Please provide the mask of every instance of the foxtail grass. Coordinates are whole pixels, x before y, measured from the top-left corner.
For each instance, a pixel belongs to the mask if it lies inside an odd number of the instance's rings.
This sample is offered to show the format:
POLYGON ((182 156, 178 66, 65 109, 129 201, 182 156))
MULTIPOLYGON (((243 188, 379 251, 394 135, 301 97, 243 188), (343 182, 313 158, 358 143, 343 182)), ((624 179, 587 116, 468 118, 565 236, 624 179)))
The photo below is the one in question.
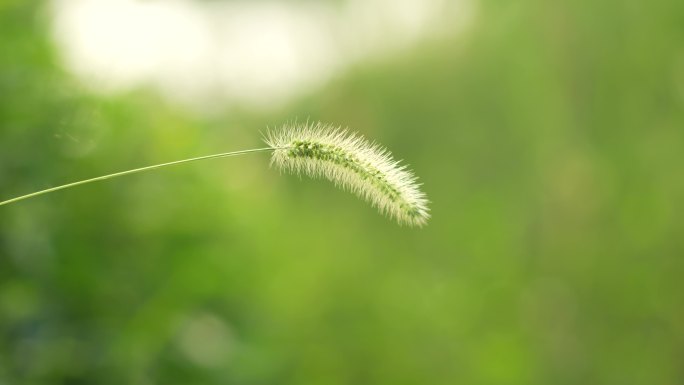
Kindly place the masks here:
POLYGON ((370 142, 359 135, 321 123, 306 125, 288 125, 276 131, 267 133, 266 142, 273 149, 272 162, 279 169, 297 174, 305 174, 311 177, 328 179, 338 186, 355 194, 373 205, 382 213, 396 220, 401 224, 423 226, 429 218, 428 202, 425 195, 420 189, 414 174, 398 161, 394 160, 386 148, 370 142))
POLYGON ((326 124, 316 123, 303 125, 288 124, 279 129, 268 132, 264 139, 268 147, 216 154, 180 160, 118 172, 62 185, 20 196, 0 202, 0 206, 18 202, 30 198, 90 183, 180 164, 217 158, 221 158, 260 152, 272 152, 271 164, 280 170, 329 180, 342 189, 350 191, 368 202, 382 213, 402 224, 413 226, 425 225, 430 216, 426 195, 422 192, 416 177, 407 167, 394 159, 386 148, 370 142, 361 136, 326 124))

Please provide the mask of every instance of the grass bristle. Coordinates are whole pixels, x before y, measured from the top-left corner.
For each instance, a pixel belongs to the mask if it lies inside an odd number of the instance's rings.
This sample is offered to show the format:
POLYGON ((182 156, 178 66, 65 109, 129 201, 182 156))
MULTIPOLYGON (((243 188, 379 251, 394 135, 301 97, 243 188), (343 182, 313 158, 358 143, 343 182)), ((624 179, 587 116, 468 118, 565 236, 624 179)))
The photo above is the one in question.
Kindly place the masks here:
POLYGON ((278 130, 269 132, 264 141, 273 148, 272 163, 279 169, 297 174, 304 174, 316 178, 325 178, 342 188, 350 191, 369 202, 381 212, 403 224, 414 226, 423 226, 430 217, 427 198, 421 190, 414 174, 398 161, 394 160, 386 148, 370 142, 358 134, 350 133, 343 129, 320 123, 302 125, 290 124, 278 130))

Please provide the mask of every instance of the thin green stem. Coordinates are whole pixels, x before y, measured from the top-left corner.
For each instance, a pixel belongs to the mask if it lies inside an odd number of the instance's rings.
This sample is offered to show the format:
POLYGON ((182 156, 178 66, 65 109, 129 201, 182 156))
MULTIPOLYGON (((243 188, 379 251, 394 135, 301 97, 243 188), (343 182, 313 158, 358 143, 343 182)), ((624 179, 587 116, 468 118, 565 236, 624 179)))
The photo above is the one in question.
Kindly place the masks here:
POLYGON ((0 206, 8 204, 29 198, 45 194, 56 191, 94 182, 113 178, 130 174, 151 170, 174 165, 208 159, 228 157, 249 153, 269 151, 275 150, 275 148, 269 147, 262 148, 238 151, 209 155, 153 165, 134 169, 115 173, 62 185, 35 192, 0 202, 0 206))

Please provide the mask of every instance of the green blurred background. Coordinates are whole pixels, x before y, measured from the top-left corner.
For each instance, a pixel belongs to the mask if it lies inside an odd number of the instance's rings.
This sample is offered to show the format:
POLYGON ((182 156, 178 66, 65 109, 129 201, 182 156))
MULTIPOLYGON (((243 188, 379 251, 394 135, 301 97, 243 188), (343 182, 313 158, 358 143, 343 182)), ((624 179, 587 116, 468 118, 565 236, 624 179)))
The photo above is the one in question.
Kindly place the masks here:
POLYGON ((268 155, 260 154, 187 165, 77 188, 0 208, 0 384, 683 384, 684 372, 684 3, 680 0, 629 1, 476 1, 477 16, 468 30, 438 35, 388 58, 356 63, 323 87, 271 110, 232 108, 223 113, 205 114, 175 105, 147 86, 109 96, 91 92, 64 68, 52 39, 44 2, 2 0, 0 4, 0 200, 58 184, 155 163, 261 145, 259 132, 297 117, 345 125, 389 147, 398 158, 406 159, 421 179, 432 202, 433 220, 423 229, 401 228, 352 196, 324 182, 283 175, 268 167, 268 155))

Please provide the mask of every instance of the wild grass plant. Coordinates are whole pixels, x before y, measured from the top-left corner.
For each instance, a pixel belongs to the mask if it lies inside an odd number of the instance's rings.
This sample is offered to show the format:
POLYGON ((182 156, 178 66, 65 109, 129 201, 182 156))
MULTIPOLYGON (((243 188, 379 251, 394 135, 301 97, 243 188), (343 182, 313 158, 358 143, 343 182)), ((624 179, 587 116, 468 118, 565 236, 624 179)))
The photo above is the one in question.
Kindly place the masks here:
POLYGON ((280 170, 300 175, 304 174, 314 178, 326 178, 342 189, 350 191, 368 202, 382 213, 402 224, 413 226, 424 226, 430 217, 427 197, 421 190, 416 177, 406 166, 395 160, 387 149, 347 130, 319 122, 308 124, 286 124, 280 129, 269 131, 264 139, 268 147, 229 152, 203 156, 163 163, 95 177, 42 190, 13 198, 0 202, 0 206, 5 205, 41 195, 90 183, 179 164, 211 159, 229 157, 259 152, 272 152, 271 164, 280 170))

